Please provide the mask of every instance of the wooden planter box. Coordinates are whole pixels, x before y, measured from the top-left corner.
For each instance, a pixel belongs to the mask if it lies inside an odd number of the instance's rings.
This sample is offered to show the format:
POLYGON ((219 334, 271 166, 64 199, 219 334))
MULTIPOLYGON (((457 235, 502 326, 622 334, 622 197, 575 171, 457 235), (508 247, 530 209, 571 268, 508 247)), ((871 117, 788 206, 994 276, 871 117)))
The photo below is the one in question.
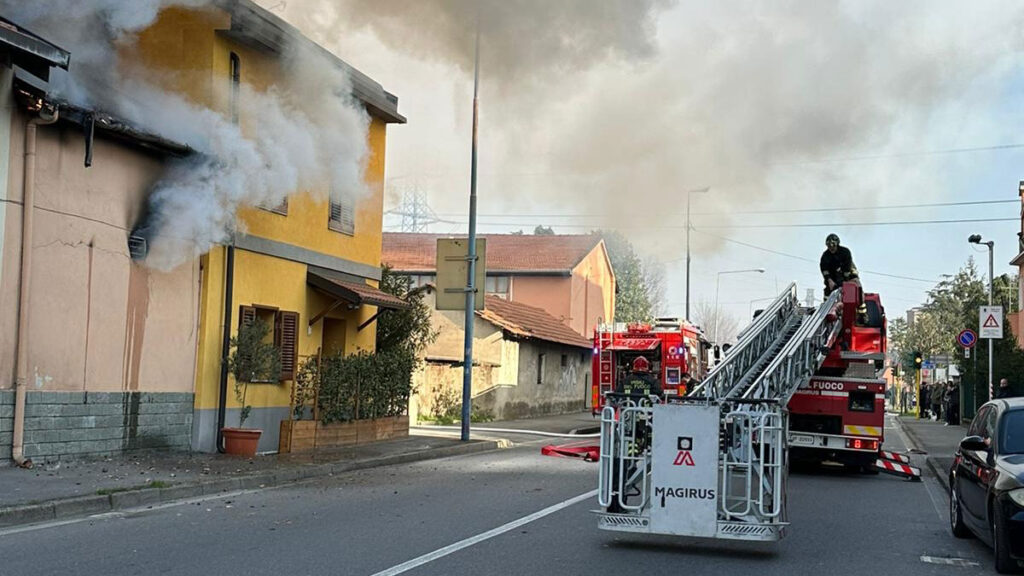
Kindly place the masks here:
POLYGON ((318 421, 308 420, 293 421, 287 420, 281 422, 280 431, 279 452, 283 453, 307 451, 319 448, 327 448, 349 446, 369 443, 408 436, 409 426, 409 415, 357 421, 333 423, 325 425, 318 421))

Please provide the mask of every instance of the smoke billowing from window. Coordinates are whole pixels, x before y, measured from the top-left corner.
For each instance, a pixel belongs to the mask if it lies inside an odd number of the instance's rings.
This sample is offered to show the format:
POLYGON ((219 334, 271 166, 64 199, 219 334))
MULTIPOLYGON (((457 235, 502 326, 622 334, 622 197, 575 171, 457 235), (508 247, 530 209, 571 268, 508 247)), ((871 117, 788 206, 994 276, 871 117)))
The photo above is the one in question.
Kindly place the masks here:
MULTIPOLYGON (((171 71, 144 69, 118 56, 131 51, 136 35, 154 22, 161 9, 172 7, 212 7, 212 0, 62 0, 29 3, 18 0, 0 0, 2 14, 72 52, 72 64, 69 73, 57 72, 53 84, 56 96, 121 117, 139 128, 188 145, 199 153, 189 158, 173 161, 150 194, 147 216, 136 231, 148 239, 147 265, 165 271, 209 250, 215 244, 227 242, 239 226, 237 211, 242 206, 277 206, 291 193, 308 192, 353 199, 365 194, 364 168, 367 157, 368 116, 360 104, 353 101, 349 78, 328 56, 306 46, 290 46, 282 56, 276 87, 261 92, 245 84, 246 63, 242 61, 242 80, 237 103, 241 124, 234 124, 226 111, 215 111, 196 104, 171 87, 178 81, 171 71)), ((226 72, 223 79, 213 78, 213 101, 227 102, 231 82, 226 72)))

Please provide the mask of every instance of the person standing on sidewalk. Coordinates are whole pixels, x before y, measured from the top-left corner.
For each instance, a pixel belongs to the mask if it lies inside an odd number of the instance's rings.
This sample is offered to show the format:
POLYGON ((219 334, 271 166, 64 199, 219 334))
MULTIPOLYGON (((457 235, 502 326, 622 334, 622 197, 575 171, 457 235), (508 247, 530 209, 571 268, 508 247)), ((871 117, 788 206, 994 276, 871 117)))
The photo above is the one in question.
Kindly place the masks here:
POLYGON ((960 404, 958 384, 955 381, 950 383, 945 392, 947 405, 946 416, 946 425, 959 425, 959 412, 960 404))
POLYGON ((930 395, 931 403, 931 408, 934 420, 938 422, 941 418, 942 410, 942 403, 944 399, 944 395, 946 386, 946 383, 938 382, 933 385, 930 395))
POLYGON ((994 391, 993 398, 996 399, 1000 399, 1011 398, 1016 396, 1009 384, 1008 379, 1002 378, 1000 380, 998 388, 994 391))

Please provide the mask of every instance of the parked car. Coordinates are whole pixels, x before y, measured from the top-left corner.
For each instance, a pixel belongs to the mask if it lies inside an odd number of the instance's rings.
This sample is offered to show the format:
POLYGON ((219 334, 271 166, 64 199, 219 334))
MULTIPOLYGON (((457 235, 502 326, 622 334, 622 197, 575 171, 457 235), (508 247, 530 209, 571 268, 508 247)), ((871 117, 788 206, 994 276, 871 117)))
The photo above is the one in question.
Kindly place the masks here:
POLYGON ((950 521, 953 534, 960 538, 976 536, 993 547, 997 573, 1009 573, 1018 571, 1024 558, 1024 397, 989 401, 979 409, 968 430, 968 435, 959 443, 950 472, 950 521))

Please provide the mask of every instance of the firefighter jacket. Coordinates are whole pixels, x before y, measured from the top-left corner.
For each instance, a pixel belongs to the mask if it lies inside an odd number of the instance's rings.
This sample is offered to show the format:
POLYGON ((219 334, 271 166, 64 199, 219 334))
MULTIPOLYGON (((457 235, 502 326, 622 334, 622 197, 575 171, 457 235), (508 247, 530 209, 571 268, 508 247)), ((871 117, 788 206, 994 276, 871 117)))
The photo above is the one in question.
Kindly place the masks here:
POLYGON ((660 384, 654 376, 649 373, 639 372, 631 372, 621 381, 619 393, 630 395, 641 395, 645 396, 654 395, 660 395, 662 392, 660 384))
POLYGON ((827 287, 830 278, 837 287, 841 286, 843 282, 856 279, 858 278, 858 273, 853 261, 851 251, 844 246, 839 246, 834 254, 826 249, 822 255, 820 261, 820 268, 827 287))

